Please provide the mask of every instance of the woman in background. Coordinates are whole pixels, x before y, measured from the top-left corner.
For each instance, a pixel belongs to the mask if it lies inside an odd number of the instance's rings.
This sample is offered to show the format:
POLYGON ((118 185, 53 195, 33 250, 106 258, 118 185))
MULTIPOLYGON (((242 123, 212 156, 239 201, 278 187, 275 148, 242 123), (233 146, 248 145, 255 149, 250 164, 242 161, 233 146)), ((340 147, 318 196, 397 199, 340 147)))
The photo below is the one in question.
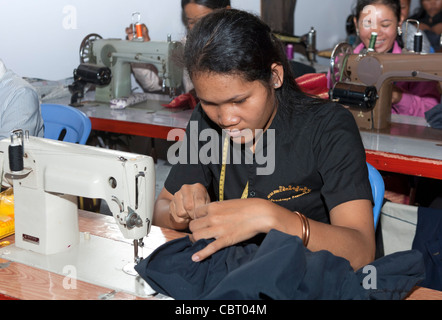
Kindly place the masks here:
MULTIPOLYGON (((414 22, 406 23, 406 21, 409 17, 410 11, 411 0, 400 0, 401 10, 401 20, 400 25, 401 23, 402 38, 404 45, 404 49, 407 49, 409 51, 414 51, 414 36, 418 30, 416 25, 414 22)), ((434 53, 434 49, 425 33, 422 33, 422 48, 421 53, 434 53)))
POLYGON ((417 20, 420 22, 420 27, 425 33, 428 37, 434 49, 438 52, 441 48, 442 18, 442 0, 420 0, 421 5, 416 14, 411 17, 417 20))
MULTIPOLYGON (((402 53, 402 41, 398 31, 400 29, 401 13, 400 0, 358 0, 356 8, 355 22, 357 33, 360 38, 361 42, 354 50, 354 53, 359 53, 368 48, 370 41, 372 32, 377 32, 377 38, 374 50, 378 53, 389 53, 398 54, 402 53)), ((439 83, 434 81, 423 82, 407 82, 396 82, 393 88, 392 101, 392 113, 408 115, 412 116, 425 117, 425 112, 429 110, 439 103, 441 99, 441 94, 439 90, 439 83)))
MULTIPOLYGON (((188 30, 191 30, 197 21, 214 10, 224 8, 230 8, 230 0, 181 0, 182 14, 182 18, 185 25, 188 30)), ((145 92, 153 92, 162 90, 161 83, 161 79, 157 76, 158 72, 153 65, 145 64, 132 64, 132 70, 135 78, 145 92)), ((184 72, 183 79, 183 89, 184 93, 190 92, 193 89, 193 85, 186 72, 184 72)), ((126 28, 127 40, 133 40, 133 30, 132 25, 126 28)), ((148 29, 143 23, 143 37, 144 41, 150 41, 148 29)), ((182 42, 186 42, 184 38, 182 42)))

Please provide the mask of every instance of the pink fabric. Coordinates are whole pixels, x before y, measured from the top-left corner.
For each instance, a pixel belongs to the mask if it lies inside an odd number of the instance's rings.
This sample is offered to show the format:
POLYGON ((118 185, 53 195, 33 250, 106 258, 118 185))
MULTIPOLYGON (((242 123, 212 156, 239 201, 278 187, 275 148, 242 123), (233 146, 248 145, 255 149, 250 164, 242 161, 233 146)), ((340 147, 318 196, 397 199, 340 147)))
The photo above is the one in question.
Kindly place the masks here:
MULTIPOLYGON (((441 101, 441 94, 439 91, 439 83, 432 81, 424 81, 420 82, 396 82, 395 85, 403 91, 402 97, 399 103, 392 105, 392 113, 399 114, 422 117, 425 117, 425 112, 431 109, 441 101)), ((394 54, 398 54, 402 53, 402 50, 396 41, 395 41, 392 53, 394 54)), ((359 53, 365 48, 363 42, 354 49, 354 53, 359 53)))

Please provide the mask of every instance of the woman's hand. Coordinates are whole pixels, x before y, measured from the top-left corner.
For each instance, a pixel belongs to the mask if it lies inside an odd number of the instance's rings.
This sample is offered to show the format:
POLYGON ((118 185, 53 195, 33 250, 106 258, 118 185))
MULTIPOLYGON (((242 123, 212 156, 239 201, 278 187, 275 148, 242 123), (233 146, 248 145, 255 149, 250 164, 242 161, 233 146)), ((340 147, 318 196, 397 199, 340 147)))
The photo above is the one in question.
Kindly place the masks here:
POLYGON ((271 206, 275 206, 271 202, 261 199, 236 199, 219 202, 213 202, 203 206, 198 207, 195 212, 196 216, 189 224, 190 231, 192 232, 191 239, 195 241, 202 239, 216 239, 200 251, 194 254, 192 258, 193 261, 202 261, 214 253, 221 249, 249 239, 260 233, 266 233, 271 230, 268 215, 272 210, 271 206))
POLYGON ((392 104, 396 104, 400 102, 402 98, 402 94, 403 92, 397 87, 393 85, 392 94, 392 104))
MULTIPOLYGON (((148 29, 146 25, 144 24, 141 25, 142 31, 143 41, 148 42, 146 41, 150 41, 150 38, 148 29)), ((126 35, 127 35, 126 38, 128 40, 132 40, 134 36, 133 31, 133 24, 130 25, 130 26, 125 29, 126 35)))
POLYGON ((208 193, 205 187, 201 184, 197 183, 192 185, 183 185, 179 191, 175 193, 170 203, 169 208, 169 212, 172 220, 176 223, 180 225, 185 224, 189 224, 190 221, 196 218, 196 211, 198 208, 207 204, 211 201, 208 193))

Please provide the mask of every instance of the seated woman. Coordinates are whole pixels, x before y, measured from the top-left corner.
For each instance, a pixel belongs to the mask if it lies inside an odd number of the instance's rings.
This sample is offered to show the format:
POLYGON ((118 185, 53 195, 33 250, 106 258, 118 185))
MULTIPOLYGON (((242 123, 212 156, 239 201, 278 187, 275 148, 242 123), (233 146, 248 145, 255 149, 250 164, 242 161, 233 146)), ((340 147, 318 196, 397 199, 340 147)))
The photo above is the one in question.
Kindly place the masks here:
POLYGON ((25 80, 11 70, 7 69, 2 60, 0 60, 0 139, 6 138, 10 137, 11 131, 21 129, 24 131, 28 131, 31 136, 44 137, 44 125, 39 102, 38 95, 34 88, 25 80))
POLYGON ((416 14, 413 15, 412 18, 418 20, 421 28, 428 37, 432 45, 437 52, 441 49, 442 18, 442 0, 420 0, 421 5, 416 14))
MULTIPOLYGON (((404 49, 406 49, 409 51, 414 51, 414 36, 418 31, 417 26, 412 23, 406 23, 407 19, 409 19, 409 14, 410 10, 411 0, 400 0, 401 10, 401 22, 402 40, 404 45, 404 49)), ((422 36, 422 48, 421 53, 434 53, 435 51, 427 37, 426 34, 421 32, 422 36)))
POLYGON ((314 251, 327 250, 338 256, 345 257, 356 270, 374 259, 375 248, 372 197, 365 157, 365 152, 357 126, 351 113, 340 104, 307 96, 298 88, 282 45, 260 18, 245 12, 231 9, 216 11, 202 18, 188 35, 185 51, 185 64, 200 102, 194 110, 179 152, 178 160, 171 170, 163 188, 155 203, 153 225, 180 230, 189 230, 193 240, 216 239, 191 257, 193 261, 201 261, 223 248, 251 239, 275 229, 301 238, 305 246, 314 251))
MULTIPOLYGON (((359 53, 363 50, 368 48, 370 41, 372 32, 377 32, 377 39, 374 50, 378 53, 391 53, 398 54, 402 53, 401 40, 398 33, 400 27, 401 15, 400 0, 358 0, 356 8, 355 21, 358 36, 360 37, 361 43, 354 49, 354 53, 359 53)), ((425 112, 431 109, 441 101, 441 94, 438 82, 431 81, 429 82, 396 82, 393 89, 392 102, 392 113, 408 115, 412 116, 425 117, 425 112)))

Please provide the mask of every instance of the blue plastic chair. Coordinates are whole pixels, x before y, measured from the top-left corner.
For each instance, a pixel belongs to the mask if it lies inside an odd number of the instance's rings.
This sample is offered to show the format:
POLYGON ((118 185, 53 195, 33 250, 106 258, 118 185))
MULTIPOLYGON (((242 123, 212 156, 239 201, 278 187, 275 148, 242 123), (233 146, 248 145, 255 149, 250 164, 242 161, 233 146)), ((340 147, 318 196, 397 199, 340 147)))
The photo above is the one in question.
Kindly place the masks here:
POLYGON ((382 177, 378 170, 371 165, 367 162, 369 177, 370 184, 372 189, 372 193, 374 202, 373 212, 374 220, 374 225, 375 229, 376 229, 380 215, 381 209, 383 205, 384 196, 385 192, 385 185, 382 177))
POLYGON ((43 103, 41 106, 42 117, 44 122, 44 138, 82 144, 86 144, 86 143, 91 131, 91 121, 85 113, 73 107, 64 105, 43 103))

